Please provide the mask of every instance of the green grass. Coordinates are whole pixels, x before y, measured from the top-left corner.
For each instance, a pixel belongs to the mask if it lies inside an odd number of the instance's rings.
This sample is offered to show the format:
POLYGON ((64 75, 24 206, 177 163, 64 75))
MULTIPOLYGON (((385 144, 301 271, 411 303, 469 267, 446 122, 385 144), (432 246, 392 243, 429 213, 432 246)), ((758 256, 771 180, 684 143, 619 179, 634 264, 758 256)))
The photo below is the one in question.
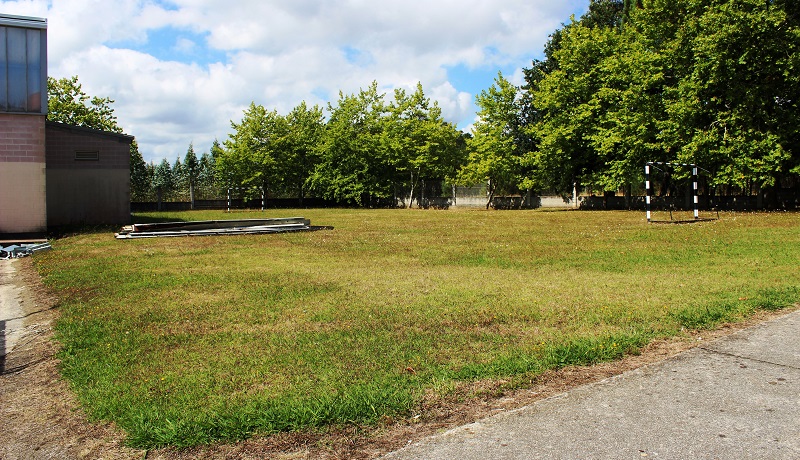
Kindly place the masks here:
POLYGON ((60 294, 62 315, 57 328, 63 372, 93 418, 111 420, 127 432, 130 446, 192 445, 284 431, 324 429, 328 425, 376 423, 383 415, 400 416, 413 412, 426 392, 451 390, 458 382, 491 379, 523 382, 547 369, 612 360, 637 351, 649 341, 742 319, 760 309, 778 309, 800 301, 800 214, 724 214, 721 220, 687 225, 648 225, 641 212, 512 212, 337 209, 223 213, 201 212, 138 215, 137 220, 188 220, 303 216, 334 230, 274 235, 174 238, 118 241, 108 233, 85 233, 53 241, 54 251, 37 254, 36 263, 45 280, 60 294))

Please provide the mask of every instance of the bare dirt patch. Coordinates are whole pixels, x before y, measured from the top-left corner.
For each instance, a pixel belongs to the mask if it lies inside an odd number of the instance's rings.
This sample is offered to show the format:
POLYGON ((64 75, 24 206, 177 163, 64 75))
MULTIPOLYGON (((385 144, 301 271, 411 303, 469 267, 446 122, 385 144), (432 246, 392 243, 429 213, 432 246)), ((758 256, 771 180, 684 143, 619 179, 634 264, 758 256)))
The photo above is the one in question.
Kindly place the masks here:
POLYGON ((52 323, 58 313, 56 300, 42 284, 29 258, 0 263, 13 263, 15 269, 10 278, 2 281, 16 284, 17 299, 13 299, 20 307, 23 328, 13 348, 6 354, 0 376, 0 444, 0 459, 79 459, 88 458, 120 459, 143 458, 143 453, 122 446, 122 434, 109 425, 89 423, 68 385, 60 376, 56 356, 57 346, 53 340, 52 323))
POLYGON ((182 450, 164 449, 146 451, 124 447, 124 434, 109 423, 91 423, 82 411, 76 398, 58 372, 57 348, 51 326, 58 314, 57 300, 43 285, 29 259, 0 262, 16 264, 12 277, 1 281, 14 283, 19 289, 18 302, 23 312, 24 332, 4 358, 0 382, 0 458, 5 459, 183 459, 207 458, 244 459, 278 458, 283 459, 372 459, 424 437, 504 411, 521 407, 539 400, 649 364, 661 361, 695 346, 788 312, 761 312, 745 322, 650 344, 638 355, 628 356, 618 361, 585 367, 571 367, 541 374, 522 389, 504 390, 504 381, 487 381, 462 385, 445 397, 431 395, 416 414, 400 419, 386 419, 377 427, 336 427, 317 433, 289 433, 251 439, 237 443, 217 444, 182 450))

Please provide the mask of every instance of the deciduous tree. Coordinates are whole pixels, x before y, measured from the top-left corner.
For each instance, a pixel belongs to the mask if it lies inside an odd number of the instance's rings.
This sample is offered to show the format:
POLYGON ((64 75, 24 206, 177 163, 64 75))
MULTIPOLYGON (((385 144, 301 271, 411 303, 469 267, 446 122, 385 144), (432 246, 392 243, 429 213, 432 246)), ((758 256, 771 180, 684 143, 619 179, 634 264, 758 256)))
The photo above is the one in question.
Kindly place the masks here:
POLYGON ((382 119, 387 114, 382 94, 378 93, 377 82, 373 82, 367 89, 361 89, 357 95, 346 95, 340 92, 336 105, 329 104, 328 109, 330 113, 324 140, 321 145, 320 158, 310 179, 314 191, 324 198, 362 206, 372 204, 373 200, 393 198, 392 171, 382 141, 384 127, 382 119))
POLYGON ((304 100, 286 116, 287 128, 287 145, 281 163, 281 177, 284 190, 297 197, 301 206, 308 187, 308 181, 318 161, 319 147, 325 133, 325 124, 322 108, 316 105, 309 108, 304 100))
POLYGON ((487 210, 497 193, 510 193, 517 192, 522 179, 520 175, 522 153, 519 141, 521 108, 519 104, 519 89, 498 73, 493 85, 487 90, 483 90, 476 98, 476 103, 479 108, 478 117, 472 131, 472 136, 467 143, 469 155, 467 162, 462 171, 462 179, 468 183, 486 182, 488 189, 488 199, 486 205, 487 210))
POLYGON ((225 147, 217 160, 218 170, 229 187, 242 187, 249 190, 260 189, 268 193, 273 186, 278 187, 282 180, 281 165, 287 153, 287 140, 289 128, 285 118, 281 116, 275 110, 267 111, 262 105, 250 104, 240 123, 230 122, 234 131, 224 143, 225 147))
POLYGON ((108 97, 88 96, 82 89, 77 76, 57 79, 48 76, 48 120, 79 126, 118 133, 122 133, 122 129, 118 124, 112 105, 115 101, 108 97))
POLYGON ((395 97, 388 107, 388 116, 384 118, 385 125, 383 142, 387 152, 388 160, 396 172, 394 182, 404 196, 407 191, 409 198, 409 207, 413 206, 413 201, 420 182, 444 180, 448 175, 452 176, 453 169, 461 166, 459 146, 460 132, 451 124, 444 121, 440 108, 436 102, 431 104, 430 99, 425 96, 421 83, 418 83, 415 92, 409 95, 402 89, 395 90, 395 97))

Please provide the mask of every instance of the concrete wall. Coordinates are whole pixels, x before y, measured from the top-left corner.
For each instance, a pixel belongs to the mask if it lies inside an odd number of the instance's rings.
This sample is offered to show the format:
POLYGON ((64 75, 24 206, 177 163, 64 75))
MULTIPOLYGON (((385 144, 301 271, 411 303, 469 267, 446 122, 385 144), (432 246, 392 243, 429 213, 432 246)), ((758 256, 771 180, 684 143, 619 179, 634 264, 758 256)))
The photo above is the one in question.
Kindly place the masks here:
MULTIPOLYGON (((500 209, 527 209, 548 208, 567 209, 576 208, 571 200, 565 201, 561 196, 532 196, 528 198, 520 196, 514 196, 510 197, 494 197, 492 207, 500 209)), ((481 207, 485 208, 486 204, 486 197, 480 196, 467 196, 463 197, 459 196, 456 200, 454 207, 475 208, 481 207)))
POLYGON ((130 144, 133 138, 129 136, 49 122, 46 127, 47 149, 46 157, 47 165, 46 177, 47 183, 47 221, 49 226, 96 224, 124 224, 130 222, 130 144))
POLYGON ((47 225, 45 155, 45 115, 32 115, 0 113, 0 235, 9 234, 37 234, 46 232, 47 225))

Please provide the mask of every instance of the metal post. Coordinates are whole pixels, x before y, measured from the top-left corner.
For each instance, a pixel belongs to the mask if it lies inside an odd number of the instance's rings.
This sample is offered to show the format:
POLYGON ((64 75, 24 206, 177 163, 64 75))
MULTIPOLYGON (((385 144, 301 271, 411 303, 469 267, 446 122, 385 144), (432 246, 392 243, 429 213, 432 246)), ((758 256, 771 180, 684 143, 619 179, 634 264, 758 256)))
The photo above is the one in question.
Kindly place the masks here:
POLYGON ((646 212, 647 222, 650 223, 651 221, 651 194, 650 171, 650 166, 648 163, 645 167, 645 182, 646 194, 645 198, 646 202, 646 212))
POLYGON ((231 191, 230 186, 227 190, 227 212, 230 212, 231 202, 231 191))
POLYGON ((263 212, 265 209, 265 191, 263 187, 261 189, 261 211, 263 212))
POLYGON ((573 182, 573 206, 574 210, 579 208, 578 199, 578 194, 577 181, 573 182))
POLYGON ((699 212, 698 205, 699 207, 698 192, 698 169, 696 165, 691 165, 692 169, 693 194, 693 203, 694 219, 699 219, 699 212))

